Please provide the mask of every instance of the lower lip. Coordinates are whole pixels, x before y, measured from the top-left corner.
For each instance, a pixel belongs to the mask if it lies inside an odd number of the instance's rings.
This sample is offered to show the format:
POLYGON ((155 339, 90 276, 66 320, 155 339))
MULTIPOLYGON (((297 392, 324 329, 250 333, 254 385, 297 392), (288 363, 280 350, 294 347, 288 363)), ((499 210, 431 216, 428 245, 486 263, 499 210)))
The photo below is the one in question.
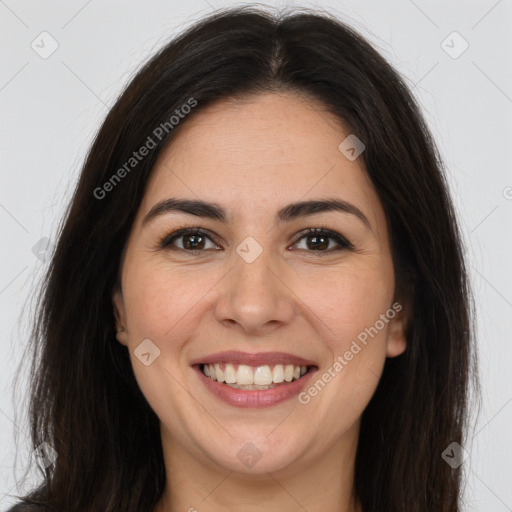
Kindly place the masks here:
POLYGON ((243 408, 256 408, 272 406, 287 400, 299 394, 311 377, 317 371, 316 367, 311 369, 299 379, 286 384, 282 384, 267 390, 246 390, 236 389, 207 377, 203 372, 200 365, 195 365, 194 368, 198 373, 201 380, 212 393, 219 398, 230 405, 243 408))

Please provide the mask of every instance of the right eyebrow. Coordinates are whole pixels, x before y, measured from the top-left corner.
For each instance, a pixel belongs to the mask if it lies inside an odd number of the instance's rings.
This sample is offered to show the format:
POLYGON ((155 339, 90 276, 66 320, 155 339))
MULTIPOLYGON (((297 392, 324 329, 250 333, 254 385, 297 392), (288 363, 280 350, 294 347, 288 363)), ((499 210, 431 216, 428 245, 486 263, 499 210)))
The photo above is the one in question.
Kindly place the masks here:
POLYGON ((153 206, 143 219, 142 226, 143 226, 155 218, 169 212, 180 212, 196 216, 220 221, 226 224, 227 216, 225 209, 218 204, 207 202, 200 200, 169 198, 157 203, 153 206))

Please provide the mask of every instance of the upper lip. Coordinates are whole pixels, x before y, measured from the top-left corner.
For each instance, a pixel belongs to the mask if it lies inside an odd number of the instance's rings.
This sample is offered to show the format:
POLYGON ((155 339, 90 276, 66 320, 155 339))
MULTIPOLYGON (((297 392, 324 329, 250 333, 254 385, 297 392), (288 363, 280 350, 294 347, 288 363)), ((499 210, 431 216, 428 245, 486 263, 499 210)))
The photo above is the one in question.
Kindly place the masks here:
POLYGON ((197 358, 191 362, 191 365, 204 364, 227 363, 231 363, 240 365, 257 366, 283 364, 290 364, 298 366, 315 366, 317 365, 313 362, 292 354, 281 352, 271 352, 251 353, 236 351, 224 351, 197 358))

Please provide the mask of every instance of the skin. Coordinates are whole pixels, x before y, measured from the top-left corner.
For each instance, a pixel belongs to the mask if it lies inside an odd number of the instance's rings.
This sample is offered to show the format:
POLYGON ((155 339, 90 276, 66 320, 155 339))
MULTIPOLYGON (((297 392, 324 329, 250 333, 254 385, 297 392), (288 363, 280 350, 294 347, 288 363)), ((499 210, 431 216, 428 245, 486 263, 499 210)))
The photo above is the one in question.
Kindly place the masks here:
POLYGON ((190 365, 191 360, 223 350, 239 350, 248 352, 285 351, 316 362, 319 376, 329 370, 338 355, 343 355, 362 331, 373 325, 394 303, 394 272, 385 213, 359 158, 351 162, 337 148, 350 132, 318 102, 294 93, 265 93, 247 98, 222 100, 200 111, 181 125, 179 133, 155 165, 126 246, 121 272, 121 288, 112 293, 117 326, 126 330, 116 336, 129 350, 136 379, 147 400, 159 418, 168 485, 155 512, 198 510, 219 511, 280 511, 361 510, 352 493, 355 459, 361 416, 376 388, 386 359, 401 354, 406 348, 403 314, 398 314, 307 404, 300 404, 296 397, 271 407, 242 409, 224 403, 210 393, 190 365), (142 220, 155 203, 169 197, 211 200, 228 210, 228 223, 170 211, 142 226, 142 220), (359 208, 369 220, 369 228, 354 215, 334 210, 280 223, 275 222, 276 211, 292 202, 330 197, 346 200, 359 208), (182 248, 189 239, 181 237, 165 249, 159 248, 159 239, 182 227, 200 227, 215 234, 218 240, 206 240, 201 252, 195 255, 182 248), (328 247, 316 251, 304 230, 326 226, 354 244, 354 250, 345 249, 331 238, 328 247), (256 260, 249 264, 237 254, 236 247, 249 235, 264 249, 256 260), (160 349, 160 354, 149 367, 142 364, 133 352, 146 337, 160 349), (261 452, 261 459, 249 469, 236 455, 250 441, 261 452))

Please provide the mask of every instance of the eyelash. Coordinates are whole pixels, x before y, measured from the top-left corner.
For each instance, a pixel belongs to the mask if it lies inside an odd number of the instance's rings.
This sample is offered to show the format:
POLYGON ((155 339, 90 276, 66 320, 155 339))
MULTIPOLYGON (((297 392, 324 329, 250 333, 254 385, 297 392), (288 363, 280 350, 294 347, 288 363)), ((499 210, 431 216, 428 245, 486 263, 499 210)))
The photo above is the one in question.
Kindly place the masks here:
MULTIPOLYGON (((179 228, 171 233, 164 236, 158 241, 158 248, 163 249, 183 251, 192 255, 198 255, 208 249, 197 250, 191 249, 183 249, 179 247, 169 248, 168 246, 178 239, 190 234, 198 234, 207 238, 214 243, 219 246, 212 233, 200 227, 186 227, 179 228)), ((294 246, 305 237, 314 235, 327 237, 337 242, 341 246, 336 249, 318 250, 320 251, 308 250, 307 252, 322 254, 321 253, 329 254, 336 251, 345 249, 353 250, 354 246, 338 233, 330 229, 325 224, 318 228, 308 228, 300 233, 293 243, 294 246)))

